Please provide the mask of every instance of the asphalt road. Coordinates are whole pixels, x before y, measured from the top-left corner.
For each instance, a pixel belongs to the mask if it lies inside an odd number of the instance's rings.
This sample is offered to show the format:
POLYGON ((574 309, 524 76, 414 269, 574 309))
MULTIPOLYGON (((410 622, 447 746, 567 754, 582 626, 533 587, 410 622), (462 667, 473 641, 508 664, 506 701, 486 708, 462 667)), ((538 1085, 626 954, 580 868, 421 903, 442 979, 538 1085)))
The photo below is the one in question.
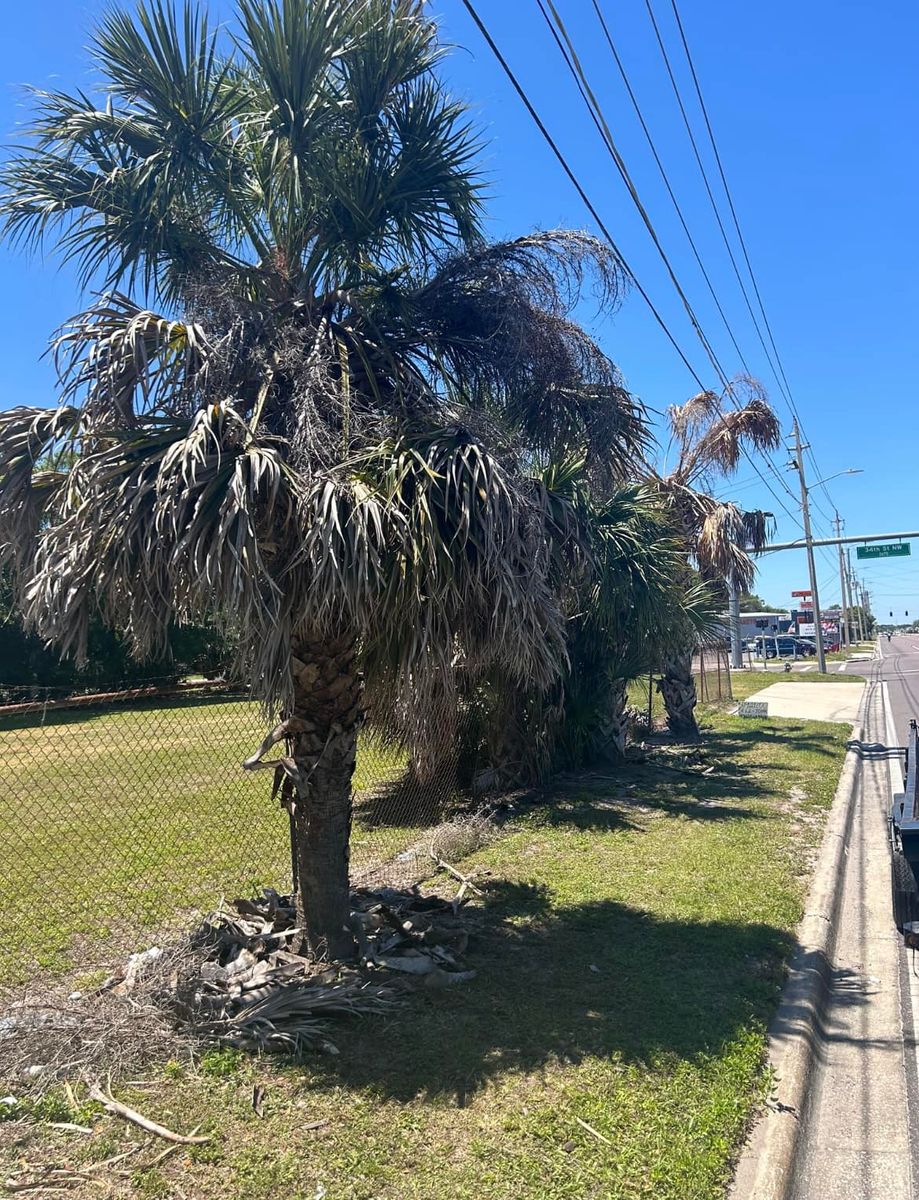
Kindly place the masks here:
POLYGON ((893 924, 887 820, 892 794, 903 787, 902 751, 910 718, 919 715, 919 636, 883 639, 878 660, 848 664, 843 673, 863 675, 868 681, 862 711, 864 731, 862 782, 848 844, 837 940, 833 955, 830 997, 823 1019, 816 1066, 805 1111, 792 1191, 795 1200, 919 1200, 919 1072, 915 1032, 919 1025, 919 961, 905 948, 893 924))
MULTIPOLYGON (((881 636, 881 660, 871 664, 871 671, 861 671, 867 677, 886 682, 895 732, 900 746, 905 746, 909 720, 913 718, 919 719, 919 634, 892 638, 890 644, 881 636)), ((847 664, 847 670, 857 673, 858 664, 847 664)))

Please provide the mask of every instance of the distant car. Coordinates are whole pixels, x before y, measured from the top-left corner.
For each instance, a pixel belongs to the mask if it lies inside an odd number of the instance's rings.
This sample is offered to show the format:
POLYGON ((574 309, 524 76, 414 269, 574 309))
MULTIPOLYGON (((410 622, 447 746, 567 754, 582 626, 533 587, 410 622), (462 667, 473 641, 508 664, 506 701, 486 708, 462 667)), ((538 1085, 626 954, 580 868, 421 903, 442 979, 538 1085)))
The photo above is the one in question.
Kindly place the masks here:
POLYGON ((806 644, 799 638, 789 635, 778 635, 776 636, 761 636, 756 639, 756 652, 758 656, 769 659, 779 657, 799 657, 808 656, 815 653, 815 647, 805 648, 806 644))
POLYGON ((816 643, 806 638, 797 637, 793 639, 800 655, 809 656, 816 656, 816 643))

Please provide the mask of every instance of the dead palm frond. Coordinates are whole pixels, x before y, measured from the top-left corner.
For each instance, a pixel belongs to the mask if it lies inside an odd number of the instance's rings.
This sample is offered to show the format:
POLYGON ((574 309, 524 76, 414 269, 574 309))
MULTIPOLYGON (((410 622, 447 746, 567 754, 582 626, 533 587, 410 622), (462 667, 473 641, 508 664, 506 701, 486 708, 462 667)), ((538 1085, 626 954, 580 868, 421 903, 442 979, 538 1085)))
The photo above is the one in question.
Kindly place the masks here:
POLYGON ((724 395, 706 391, 667 411, 677 456, 675 465, 664 475, 649 468, 649 481, 681 529, 689 552, 705 578, 721 583, 733 577, 742 588, 751 584, 756 569, 748 552, 757 552, 766 543, 771 527, 769 515, 759 511, 746 512, 731 502, 718 501, 711 493, 718 478, 735 472, 745 451, 769 452, 780 446, 781 426, 758 383, 745 377, 733 383, 724 395), (729 401, 740 406, 729 408, 729 401))

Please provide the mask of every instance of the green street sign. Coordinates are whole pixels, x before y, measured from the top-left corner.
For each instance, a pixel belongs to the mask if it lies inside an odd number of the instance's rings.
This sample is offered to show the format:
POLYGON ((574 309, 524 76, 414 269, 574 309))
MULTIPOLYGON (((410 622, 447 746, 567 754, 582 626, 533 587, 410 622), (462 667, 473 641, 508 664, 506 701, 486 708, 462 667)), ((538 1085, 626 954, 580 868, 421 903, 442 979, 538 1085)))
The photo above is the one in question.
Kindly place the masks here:
POLYGON ((911 543, 900 542, 857 547, 857 559, 872 559, 907 556, 911 554, 911 543))

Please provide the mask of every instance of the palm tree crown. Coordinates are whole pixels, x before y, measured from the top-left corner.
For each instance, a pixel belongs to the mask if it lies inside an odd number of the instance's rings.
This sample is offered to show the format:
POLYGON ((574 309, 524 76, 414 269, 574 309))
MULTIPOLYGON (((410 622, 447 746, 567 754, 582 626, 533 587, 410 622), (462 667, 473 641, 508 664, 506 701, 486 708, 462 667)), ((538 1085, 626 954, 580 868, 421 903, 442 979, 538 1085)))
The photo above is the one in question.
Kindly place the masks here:
POLYGON ((759 384, 746 378, 738 382, 746 393, 743 404, 728 408, 728 399, 736 401, 737 384, 733 384, 724 395, 703 391, 680 406, 671 406, 668 415, 676 460, 672 468, 665 472, 649 471, 650 481, 664 504, 670 510, 704 579, 721 584, 732 578, 743 588, 751 585, 756 571, 748 550, 756 552, 765 545, 769 531, 769 515, 758 510, 745 511, 732 502, 719 500, 711 494, 719 477, 734 474, 746 447, 762 452, 776 449, 780 443, 781 427, 759 384))
POLYGON ((29 143, 3 169, 1 211, 8 236, 32 246, 48 239, 105 293, 61 332, 53 344, 62 382, 61 403, 50 410, 14 409, 0 415, 0 540, 12 555, 28 612, 42 632, 79 655, 94 605, 144 653, 161 647, 170 620, 216 618, 240 629, 240 655, 257 693, 270 704, 292 696, 291 645, 301 638, 358 638, 365 667, 385 693, 425 705, 427 689, 449 687, 455 666, 496 659, 537 685, 551 679, 564 658, 563 612, 550 582, 549 560, 574 537, 533 472, 534 460, 574 440, 598 474, 621 475, 643 448, 644 426, 612 363, 568 315, 589 268, 609 303, 621 284, 610 254, 586 235, 552 231, 490 246, 481 233, 481 181, 473 168, 478 143, 461 106, 446 94, 434 71, 442 50, 418 0, 237 0, 238 32, 227 42, 193 4, 180 12, 155 0, 105 16, 91 44, 106 97, 39 92, 29 143), (70 472, 37 469, 50 447, 74 454, 70 472))

